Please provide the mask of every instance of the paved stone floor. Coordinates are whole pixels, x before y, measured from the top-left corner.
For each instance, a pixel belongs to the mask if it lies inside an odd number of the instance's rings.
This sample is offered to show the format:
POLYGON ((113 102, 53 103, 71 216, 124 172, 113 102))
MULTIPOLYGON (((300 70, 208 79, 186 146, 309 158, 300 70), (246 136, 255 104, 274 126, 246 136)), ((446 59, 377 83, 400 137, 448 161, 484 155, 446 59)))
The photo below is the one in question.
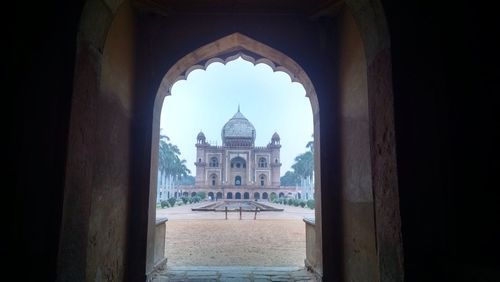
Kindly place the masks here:
POLYGON ((306 254, 306 239, 304 217, 314 217, 314 210, 275 204, 265 202, 285 210, 281 212, 263 212, 258 214, 255 221, 253 213, 244 213, 241 221, 237 213, 228 213, 228 220, 224 219, 224 213, 216 212, 192 211, 191 208, 208 204, 206 202, 196 204, 179 206, 156 210, 158 218, 167 217, 166 228, 165 253, 169 266, 226 266, 273 267, 294 266, 303 267, 306 254))
POLYGON ((200 203, 165 209, 157 209, 157 217, 167 217, 166 252, 168 261, 166 270, 155 273, 152 277, 154 282, 181 281, 230 281, 234 282, 261 281, 316 281, 313 274, 305 270, 303 266, 303 261, 305 257, 305 227, 302 221, 303 217, 314 218, 314 210, 268 203, 269 205, 286 209, 282 212, 263 212, 257 215, 257 221, 253 220, 253 214, 245 214, 243 220, 238 220, 237 214, 231 214, 228 220, 224 220, 224 214, 212 212, 194 212, 190 209, 207 203, 200 203), (235 244, 243 244, 248 249, 243 253, 236 253, 237 257, 232 257, 231 261, 220 261, 221 256, 210 257, 206 254, 213 254, 223 250, 227 256, 232 255, 224 249, 224 243, 234 249, 235 244), (264 261, 261 256, 251 256, 257 250, 261 252, 268 251, 272 261, 264 261), (195 227, 204 225, 205 229, 215 228, 222 233, 212 232, 202 232, 195 227), (294 229, 282 227, 295 221, 297 222, 300 235, 294 229), (288 260, 281 262, 283 256, 290 257, 297 257, 297 263, 290 264, 288 260), (235 232, 241 230, 245 231, 244 226, 251 227, 260 233, 256 235, 250 232, 235 232), (192 241, 205 243, 202 245, 196 244, 190 249, 192 241), (195 260, 193 256, 210 259, 201 261, 195 260), (211 246, 215 249, 204 252, 204 247, 211 246), (268 247, 261 250, 262 245, 275 247, 268 247), (220 234, 231 233, 229 237, 220 234), (266 238, 277 242, 267 242, 266 238), (184 229, 189 233, 181 234, 184 229), (169 241, 169 236, 176 239, 169 241), (286 229, 288 232, 278 232, 286 229), (249 236, 256 240, 249 240, 249 236), (181 229, 186 224, 187 228, 181 229), (275 222, 280 220, 280 224, 275 222))
POLYGON ((208 281, 227 282, 258 282, 281 281, 316 281, 313 274, 301 267, 250 267, 230 266, 224 267, 206 266, 208 267, 198 266, 194 267, 180 266, 170 266, 165 270, 155 275, 152 282, 183 281, 195 281, 204 282, 208 281))

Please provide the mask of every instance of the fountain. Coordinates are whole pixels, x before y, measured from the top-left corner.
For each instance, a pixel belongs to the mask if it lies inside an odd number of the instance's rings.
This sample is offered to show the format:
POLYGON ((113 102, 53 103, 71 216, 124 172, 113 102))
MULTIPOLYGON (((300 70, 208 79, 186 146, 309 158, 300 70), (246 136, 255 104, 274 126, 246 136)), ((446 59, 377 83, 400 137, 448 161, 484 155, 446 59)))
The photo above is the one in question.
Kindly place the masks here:
POLYGON ((192 208, 192 211, 210 211, 223 212, 227 209, 229 211, 240 211, 240 207, 243 211, 255 211, 256 209, 260 212, 269 211, 283 211, 283 209, 273 207, 259 202, 248 200, 220 200, 222 201, 217 201, 198 208, 192 208))

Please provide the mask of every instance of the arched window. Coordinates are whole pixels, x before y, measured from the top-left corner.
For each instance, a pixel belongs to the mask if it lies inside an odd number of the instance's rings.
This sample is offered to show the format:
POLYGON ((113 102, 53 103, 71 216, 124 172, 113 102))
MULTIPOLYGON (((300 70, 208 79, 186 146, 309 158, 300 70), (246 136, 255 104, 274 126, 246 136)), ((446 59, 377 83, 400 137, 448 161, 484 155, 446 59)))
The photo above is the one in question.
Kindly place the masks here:
POLYGON ((211 176, 211 185, 214 186, 216 185, 217 176, 214 174, 211 176))
POLYGON ((219 165, 218 159, 216 157, 212 157, 210 160, 209 165, 209 167, 218 167, 219 165))
POLYGON ((266 176, 262 175, 260 177, 260 186, 264 186, 265 184, 265 177, 266 176))
POLYGON ((231 168, 238 168, 236 169, 245 168, 246 166, 246 160, 241 157, 236 157, 231 160, 231 168))
POLYGON ((259 167, 263 168, 266 167, 267 167, 267 160, 264 158, 260 158, 259 161, 259 167))
POLYGON ((235 179, 235 186, 241 186, 241 176, 236 176, 235 179))

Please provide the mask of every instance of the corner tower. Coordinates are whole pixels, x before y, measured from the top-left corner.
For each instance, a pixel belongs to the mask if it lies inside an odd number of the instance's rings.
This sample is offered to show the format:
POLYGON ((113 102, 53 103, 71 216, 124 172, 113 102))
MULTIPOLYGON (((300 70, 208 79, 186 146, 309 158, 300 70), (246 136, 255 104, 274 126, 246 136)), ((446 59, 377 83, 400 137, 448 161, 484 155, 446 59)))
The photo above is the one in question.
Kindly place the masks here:
POLYGON ((267 146, 270 150, 271 154, 271 159, 270 163, 271 171, 271 185, 274 186, 280 186, 280 168, 282 164, 281 165, 280 158, 280 147, 281 149, 280 141, 280 137, 276 131, 271 138, 271 143, 267 146))

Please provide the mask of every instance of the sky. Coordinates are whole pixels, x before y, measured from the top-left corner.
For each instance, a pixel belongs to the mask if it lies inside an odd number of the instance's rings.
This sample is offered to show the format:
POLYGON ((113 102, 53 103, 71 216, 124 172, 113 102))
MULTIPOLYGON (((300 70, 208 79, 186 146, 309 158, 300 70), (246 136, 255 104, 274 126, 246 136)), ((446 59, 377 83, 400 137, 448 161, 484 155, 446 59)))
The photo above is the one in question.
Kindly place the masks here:
POLYGON ((211 63, 206 70, 195 70, 188 74, 187 80, 180 80, 175 83, 171 90, 172 95, 165 98, 162 109, 160 122, 161 134, 167 135, 172 143, 179 147, 181 154, 181 159, 185 159, 193 177, 195 173, 196 150, 195 146, 197 134, 201 131, 205 134, 207 142, 213 145, 222 145, 221 134, 222 126, 237 112, 239 104, 241 113, 252 123, 256 130, 255 146, 265 146, 269 143, 274 132, 279 133, 281 140, 281 176, 290 170, 296 156, 306 151, 306 144, 312 140, 313 126, 311 105, 302 84, 295 82, 291 82, 290 76, 283 72, 273 72, 270 66, 263 64, 254 65, 240 57, 225 64, 219 63, 211 63))

